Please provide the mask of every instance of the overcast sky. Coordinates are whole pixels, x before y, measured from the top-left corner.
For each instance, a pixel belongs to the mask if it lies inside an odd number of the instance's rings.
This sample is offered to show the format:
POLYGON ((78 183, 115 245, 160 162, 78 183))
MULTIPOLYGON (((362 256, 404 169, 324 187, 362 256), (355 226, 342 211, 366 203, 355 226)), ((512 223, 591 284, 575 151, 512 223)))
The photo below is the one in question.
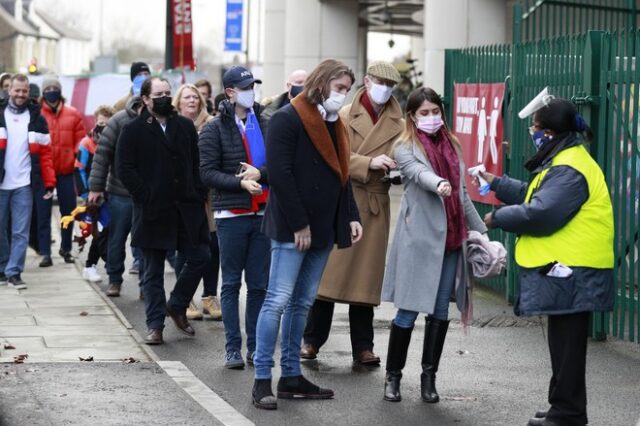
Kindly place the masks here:
MULTIPOLYGON (((142 38, 151 47, 162 49, 164 45, 165 25, 165 0, 35 0, 37 7, 43 8, 78 29, 91 31, 94 41, 95 54, 98 54, 100 35, 100 16, 101 2, 103 10, 102 23, 103 44, 106 50, 116 38, 142 38)), ((195 49, 205 46, 219 52, 223 50, 226 4, 226 0, 192 0, 194 32, 193 38, 195 49)), ((395 36, 396 45, 394 49, 389 49, 387 45, 388 35, 374 35, 370 39, 369 60, 391 60, 399 54, 405 53, 409 48, 409 37, 395 36)), ((269 0, 251 0, 253 7, 251 16, 257 19, 259 3, 269 0)), ((251 46, 257 46, 256 41, 252 40, 251 46)), ((252 39, 259 36, 254 33, 252 39)))

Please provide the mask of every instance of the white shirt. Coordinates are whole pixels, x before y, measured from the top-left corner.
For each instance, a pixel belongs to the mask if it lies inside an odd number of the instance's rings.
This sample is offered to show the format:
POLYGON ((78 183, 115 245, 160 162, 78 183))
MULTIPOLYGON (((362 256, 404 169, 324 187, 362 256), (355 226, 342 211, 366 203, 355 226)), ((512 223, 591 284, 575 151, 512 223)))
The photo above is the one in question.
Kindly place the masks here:
POLYGON ((31 185, 31 160, 29 151, 28 132, 28 126, 30 119, 30 114, 27 108, 22 114, 15 114, 7 107, 4 114, 6 124, 7 140, 7 145, 4 162, 5 175, 3 180, 0 184, 0 189, 5 190, 11 190, 31 185))

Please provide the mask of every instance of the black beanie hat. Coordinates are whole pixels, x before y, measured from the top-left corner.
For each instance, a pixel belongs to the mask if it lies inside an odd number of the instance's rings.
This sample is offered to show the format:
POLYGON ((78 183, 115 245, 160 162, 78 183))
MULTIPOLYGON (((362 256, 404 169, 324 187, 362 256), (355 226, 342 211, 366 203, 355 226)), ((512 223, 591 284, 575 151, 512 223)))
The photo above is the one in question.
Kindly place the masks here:
POLYGON ((145 71, 150 73, 150 69, 148 65, 146 63, 142 62, 135 62, 131 63, 130 76, 132 82, 136 76, 141 72, 145 71))

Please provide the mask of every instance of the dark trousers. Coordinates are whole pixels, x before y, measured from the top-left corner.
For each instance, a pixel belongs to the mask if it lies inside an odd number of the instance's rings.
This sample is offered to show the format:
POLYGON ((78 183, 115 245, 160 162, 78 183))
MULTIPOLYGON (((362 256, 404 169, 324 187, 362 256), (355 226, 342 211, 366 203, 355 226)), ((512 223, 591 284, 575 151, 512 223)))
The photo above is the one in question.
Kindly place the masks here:
POLYGON ((107 258, 108 232, 108 228, 104 228, 97 237, 92 237, 90 246, 86 262, 86 267, 90 267, 96 265, 101 257, 106 264, 107 258))
MULTIPOLYGON (((373 327, 373 323, 374 311, 372 306, 353 305, 349 305, 349 312, 350 334, 352 349, 354 355, 366 350, 372 351, 374 345, 373 340, 374 336, 373 327)), ((304 342, 319 348, 326 343, 330 332, 335 303, 316 299, 316 300, 309 313, 304 333, 304 342)))
MULTIPOLYGON (((34 204, 37 222, 38 248, 40 254, 44 256, 51 256, 51 225, 52 207, 53 203, 52 199, 44 200, 45 188, 42 187, 34 192, 34 204)), ((73 174, 56 176, 56 192, 61 216, 68 216, 76 206, 76 194, 73 174)), ((72 244, 73 226, 69 226, 66 230, 61 228, 61 252, 70 252, 72 248, 72 244)))
MULTIPOLYGON (((220 258, 218 240, 216 232, 211 232, 210 235, 209 249, 210 253, 210 260, 204 269, 202 278, 203 282, 203 292, 202 297, 213 296, 217 296, 217 291, 220 262, 220 258)), ((179 276, 181 270, 186 260, 182 254, 178 253, 175 259, 175 269, 176 277, 179 276)))
POLYGON ((185 312, 197 289, 203 270, 209 259, 208 247, 206 243, 195 245, 185 244, 178 249, 186 259, 185 263, 176 281, 168 302, 166 300, 164 285, 164 269, 167 249, 152 249, 142 248, 143 264, 143 276, 142 287, 144 298, 147 328, 152 329, 163 329, 167 304, 180 314, 185 312))
POLYGON ((587 402, 585 377, 587 342, 589 319, 589 313, 583 313, 560 315, 549 315, 548 320, 548 340, 552 369, 552 377, 550 381, 548 400, 551 406, 547 418, 563 425, 570 426, 588 424, 586 406, 587 402))

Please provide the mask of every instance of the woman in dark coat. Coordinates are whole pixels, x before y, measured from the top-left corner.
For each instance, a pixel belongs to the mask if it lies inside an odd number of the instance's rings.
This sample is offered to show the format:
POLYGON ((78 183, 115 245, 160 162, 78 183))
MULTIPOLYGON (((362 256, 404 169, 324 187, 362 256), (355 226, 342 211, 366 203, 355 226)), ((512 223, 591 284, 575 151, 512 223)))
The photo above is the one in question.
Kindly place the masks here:
POLYGON ((485 216, 485 223, 492 228, 499 228, 519 235, 516 245, 515 260, 519 267, 520 291, 515 306, 516 314, 525 316, 536 315, 548 315, 548 340, 552 369, 548 400, 551 406, 548 412, 538 412, 528 425, 560 426, 587 425, 585 371, 589 313, 595 311, 611 311, 614 299, 613 270, 614 261, 613 244, 614 232, 612 206, 604 175, 585 147, 582 132, 588 129, 571 102, 564 99, 553 99, 534 114, 530 132, 538 152, 524 165, 533 174, 529 184, 506 177, 496 177, 488 173, 483 174, 498 198, 507 205, 485 216))
POLYGON ((278 408, 271 389, 271 370, 274 365, 273 356, 282 318, 281 354, 281 377, 277 386, 278 398, 328 399, 333 397, 333 391, 316 386, 302 376, 300 366, 300 345, 308 312, 314 301, 323 271, 333 246, 347 247, 361 239, 362 233, 357 207, 353 198, 349 176, 350 151, 347 133, 338 113, 354 81, 353 72, 341 62, 329 59, 319 64, 306 80, 304 91, 273 115, 269 123, 267 139, 267 168, 269 173, 271 191, 264 218, 263 229, 272 242, 271 265, 267 294, 258 319, 253 402, 257 408, 270 409, 278 408))

